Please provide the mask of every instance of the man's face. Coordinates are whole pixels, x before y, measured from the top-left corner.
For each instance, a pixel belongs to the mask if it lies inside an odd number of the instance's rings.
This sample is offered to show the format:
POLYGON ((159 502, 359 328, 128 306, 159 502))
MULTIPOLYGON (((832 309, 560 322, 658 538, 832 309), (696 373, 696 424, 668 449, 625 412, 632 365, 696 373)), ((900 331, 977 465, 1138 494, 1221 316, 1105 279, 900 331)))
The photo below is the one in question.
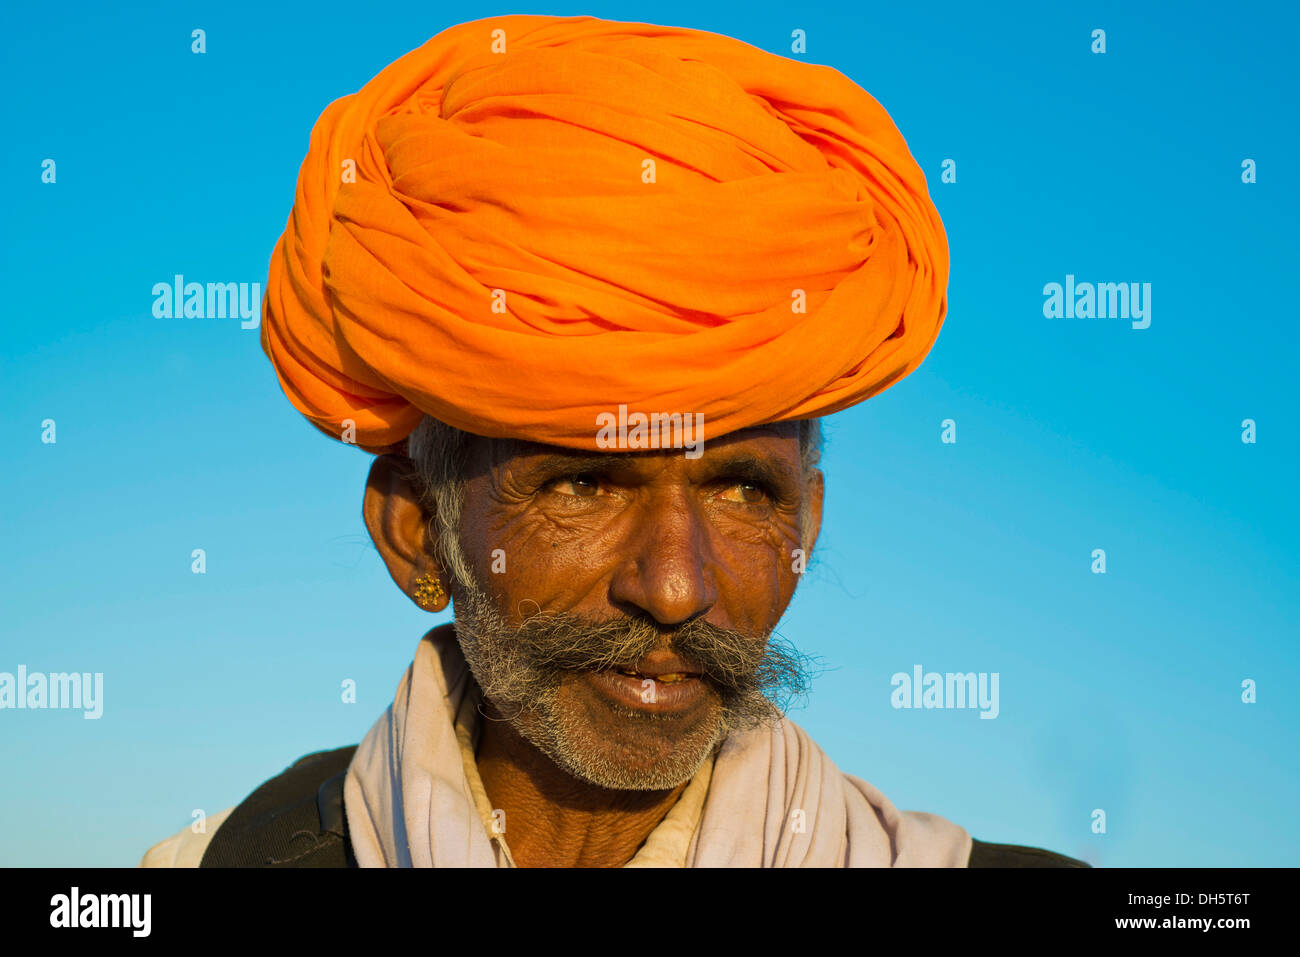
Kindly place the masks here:
POLYGON ((797 422, 744 430, 706 444, 702 456, 689 460, 680 450, 589 454, 523 442, 476 439, 460 519, 458 540, 475 581, 453 584, 457 631, 467 660, 486 696, 523 737, 575 776, 610 789, 667 789, 686 781, 728 732, 778 717, 772 696, 804 688, 800 658, 770 637, 793 595, 810 541, 801 542, 801 511, 809 510, 811 539, 820 520, 822 481, 820 472, 801 473, 797 422))

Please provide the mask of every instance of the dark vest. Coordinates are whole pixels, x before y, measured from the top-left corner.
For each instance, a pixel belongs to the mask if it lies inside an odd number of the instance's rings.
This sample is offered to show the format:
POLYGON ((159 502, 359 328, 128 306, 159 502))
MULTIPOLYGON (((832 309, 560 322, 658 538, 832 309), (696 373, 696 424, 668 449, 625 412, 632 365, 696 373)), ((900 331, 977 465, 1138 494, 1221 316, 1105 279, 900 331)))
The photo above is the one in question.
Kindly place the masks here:
MULTIPOLYGON (((343 782, 356 746, 305 755, 279 775, 267 781, 236 807, 214 834, 201 861, 200 867, 357 867, 351 848, 343 805, 343 782)), ((1041 849, 973 841, 968 867, 1088 867, 1087 863, 1041 849)))

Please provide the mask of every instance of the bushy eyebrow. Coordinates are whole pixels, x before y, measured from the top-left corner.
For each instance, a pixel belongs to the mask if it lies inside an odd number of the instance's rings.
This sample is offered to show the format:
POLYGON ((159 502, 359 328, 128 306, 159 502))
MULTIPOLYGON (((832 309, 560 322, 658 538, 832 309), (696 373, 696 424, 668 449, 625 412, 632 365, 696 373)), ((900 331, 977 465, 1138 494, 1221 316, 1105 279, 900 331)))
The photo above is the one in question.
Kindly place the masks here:
POLYGON ((623 452, 601 454, 553 454, 544 456, 527 467, 527 473, 530 477, 537 476, 553 477, 561 475, 574 475, 586 472, 600 473, 629 466, 634 458, 633 453, 623 452))
MULTIPOLYGON (((735 452, 705 459, 703 463, 712 477, 727 477, 766 485, 779 493, 792 495, 797 493, 798 483, 797 471, 784 462, 744 452, 735 452)), ((556 477, 590 472, 600 474, 616 473, 628 469, 638 458, 637 452, 619 452, 584 454, 576 452, 572 454, 553 454, 544 456, 526 468, 528 479, 545 481, 556 477)))
POLYGON ((793 493, 798 487, 798 477, 796 471, 781 460, 762 457, 750 453, 738 452, 710 460, 708 464, 714 475, 733 477, 758 484, 764 484, 777 491, 793 493))

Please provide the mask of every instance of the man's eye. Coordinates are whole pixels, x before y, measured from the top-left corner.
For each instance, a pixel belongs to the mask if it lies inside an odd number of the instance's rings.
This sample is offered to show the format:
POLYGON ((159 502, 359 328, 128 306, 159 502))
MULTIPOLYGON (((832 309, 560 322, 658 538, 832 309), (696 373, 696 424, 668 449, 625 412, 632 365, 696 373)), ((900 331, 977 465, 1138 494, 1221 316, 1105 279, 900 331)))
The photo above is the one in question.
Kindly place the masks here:
POLYGON ((599 490, 599 477, 589 473, 583 473, 553 480, 549 485, 550 489, 560 494, 578 497, 593 497, 597 495, 599 490))
POLYGON ((733 484, 722 491, 719 497, 727 501, 743 504, 760 504, 769 498, 768 489, 762 483, 746 481, 741 481, 733 484))

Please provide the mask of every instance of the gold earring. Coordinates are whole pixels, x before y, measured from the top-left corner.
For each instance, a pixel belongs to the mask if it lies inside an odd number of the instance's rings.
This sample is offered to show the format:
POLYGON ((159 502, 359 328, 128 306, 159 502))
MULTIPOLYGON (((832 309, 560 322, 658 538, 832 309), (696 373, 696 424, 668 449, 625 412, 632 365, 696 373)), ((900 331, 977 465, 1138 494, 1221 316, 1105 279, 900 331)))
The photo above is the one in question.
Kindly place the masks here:
POLYGON ((422 607, 427 608, 437 604, 445 598, 445 593, 439 579, 431 575, 421 575, 415 580, 414 597, 416 602, 422 607))

